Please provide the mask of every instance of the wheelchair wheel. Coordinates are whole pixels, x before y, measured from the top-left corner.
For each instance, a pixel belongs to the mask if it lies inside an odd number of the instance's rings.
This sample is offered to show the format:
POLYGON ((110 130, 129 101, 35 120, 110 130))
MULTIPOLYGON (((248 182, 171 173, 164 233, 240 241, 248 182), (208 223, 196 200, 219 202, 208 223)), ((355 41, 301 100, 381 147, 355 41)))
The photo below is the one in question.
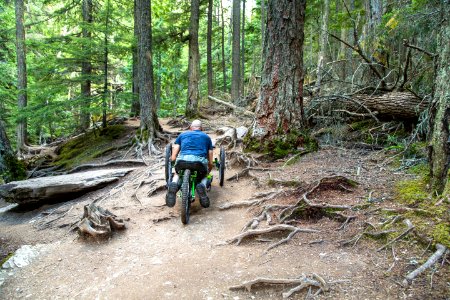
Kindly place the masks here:
POLYGON ((220 151, 220 157, 219 176, 219 183, 221 187, 224 185, 224 181, 225 165, 225 158, 226 160, 225 150, 223 146, 221 146, 220 151))
POLYGON ((167 146, 166 144, 165 153, 165 179, 167 184, 169 184, 171 182, 172 178, 172 164, 171 166, 172 145, 170 142, 167 146))
POLYGON ((189 223, 190 211, 191 200, 190 181, 190 176, 191 172, 189 169, 185 169, 187 170, 184 170, 182 186, 181 187, 182 194, 181 209, 181 220, 183 224, 187 224, 189 223))

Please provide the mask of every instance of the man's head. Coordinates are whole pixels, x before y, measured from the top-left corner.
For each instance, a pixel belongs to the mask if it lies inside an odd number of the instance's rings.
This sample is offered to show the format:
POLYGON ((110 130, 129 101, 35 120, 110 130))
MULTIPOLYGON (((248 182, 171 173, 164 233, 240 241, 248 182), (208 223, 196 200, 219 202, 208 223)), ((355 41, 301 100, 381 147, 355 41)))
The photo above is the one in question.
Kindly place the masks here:
POLYGON ((190 128, 192 130, 202 130, 202 124, 200 120, 195 120, 191 123, 190 128))

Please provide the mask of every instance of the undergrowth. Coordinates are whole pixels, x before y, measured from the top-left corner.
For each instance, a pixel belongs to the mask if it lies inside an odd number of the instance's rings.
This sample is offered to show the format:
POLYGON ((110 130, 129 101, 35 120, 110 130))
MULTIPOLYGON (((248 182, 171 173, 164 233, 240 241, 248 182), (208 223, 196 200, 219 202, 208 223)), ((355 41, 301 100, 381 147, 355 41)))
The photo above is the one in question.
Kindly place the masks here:
POLYGON ((420 164, 409 169, 410 173, 417 175, 417 178, 401 181, 396 184, 396 200, 403 205, 413 208, 417 208, 417 210, 405 212, 405 218, 410 219, 418 231, 428 237, 431 237, 435 243, 440 243, 450 248, 450 217, 449 202, 450 192, 449 194, 450 184, 448 183, 443 195, 434 198, 429 190, 428 180, 429 182, 429 173, 427 164, 420 164))
POLYGON ((124 133, 125 129, 123 125, 113 125, 106 128, 89 132, 74 139, 70 140, 61 147, 58 152, 58 158, 54 162, 54 164, 69 169, 77 165, 90 161, 116 149, 116 147, 112 141, 119 138, 124 133))

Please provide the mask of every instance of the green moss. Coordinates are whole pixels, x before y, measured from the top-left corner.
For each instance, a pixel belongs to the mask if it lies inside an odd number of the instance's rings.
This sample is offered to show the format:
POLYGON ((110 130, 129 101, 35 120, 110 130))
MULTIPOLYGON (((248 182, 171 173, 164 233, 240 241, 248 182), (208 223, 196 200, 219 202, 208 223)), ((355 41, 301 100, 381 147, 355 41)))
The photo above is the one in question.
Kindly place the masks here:
POLYGON ((53 164, 62 166, 68 169, 80 164, 88 162, 103 155, 108 152, 112 151, 116 148, 110 145, 112 141, 121 137, 125 130, 124 125, 113 125, 99 130, 95 130, 86 134, 71 140, 64 144, 58 151, 58 157, 53 164))
POLYGON ((425 200, 430 200, 429 194, 426 190, 426 184, 425 179, 421 178, 419 179, 407 180, 401 181, 397 183, 396 188, 397 199, 401 202, 410 205, 414 205, 422 202, 425 200))
POLYGON ((450 226, 448 222, 447 223, 443 223, 437 224, 434 228, 432 232, 433 239, 438 243, 442 244, 448 248, 450 248, 450 226))
POLYGON ((14 252, 10 252, 12 253, 8 253, 8 255, 7 255, 1 260, 0 261, 0 266, 1 266, 9 260, 14 254, 14 252))
POLYGON ((271 138, 267 139, 259 139, 252 137, 251 133, 247 134, 244 139, 245 151, 262 152, 266 154, 275 160, 286 157, 290 154, 306 153, 318 150, 318 142, 308 134, 310 132, 297 132, 296 130, 286 133, 279 132, 271 138))
POLYGON ((26 177, 26 167, 23 161, 17 159, 14 155, 10 154, 5 154, 3 157, 5 167, 5 171, 0 174, 1 178, 6 182, 21 180, 25 179, 26 177))

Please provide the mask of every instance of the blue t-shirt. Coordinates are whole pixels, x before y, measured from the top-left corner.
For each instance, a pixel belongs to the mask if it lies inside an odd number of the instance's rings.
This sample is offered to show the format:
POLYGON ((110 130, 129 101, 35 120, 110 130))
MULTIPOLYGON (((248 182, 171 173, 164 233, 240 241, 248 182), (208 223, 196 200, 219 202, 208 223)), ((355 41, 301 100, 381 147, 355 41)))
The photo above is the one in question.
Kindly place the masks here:
POLYGON ((208 151, 213 149, 211 138, 207 134, 200 130, 195 130, 191 131, 184 132, 178 136, 175 141, 175 145, 176 144, 180 145, 180 155, 194 155, 202 157, 208 158, 208 151))

